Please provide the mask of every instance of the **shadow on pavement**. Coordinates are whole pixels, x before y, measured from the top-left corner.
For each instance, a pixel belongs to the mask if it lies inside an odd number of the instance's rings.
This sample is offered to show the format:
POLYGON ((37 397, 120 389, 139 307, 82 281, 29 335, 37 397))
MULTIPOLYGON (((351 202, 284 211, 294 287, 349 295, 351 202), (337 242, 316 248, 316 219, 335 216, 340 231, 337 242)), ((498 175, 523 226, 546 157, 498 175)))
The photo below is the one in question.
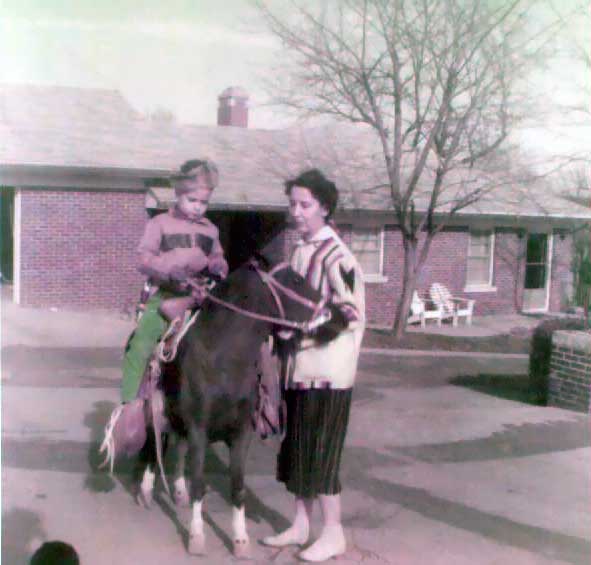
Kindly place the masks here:
POLYGON ((490 539, 503 545, 507 545, 523 549, 550 559, 556 559, 577 565, 588 565, 591 552, 591 542, 584 539, 521 523, 433 495, 426 490, 403 485, 366 475, 358 477, 356 484, 352 486, 354 490, 360 490, 380 504, 389 504, 401 506, 428 518, 490 539))
POLYGON ((10 565, 27 565, 32 554, 37 547, 46 537, 46 533, 41 522, 39 515, 31 511, 19 508, 14 508, 6 512, 3 512, 1 521, 2 543, 1 562, 10 565))
POLYGON ((475 376, 469 375, 461 375, 450 380, 450 384, 465 387, 478 392, 505 399, 535 405, 540 405, 540 403, 535 401, 537 395, 531 389, 528 375, 501 375, 479 374, 475 376))
POLYGON ((90 429, 91 437, 89 446, 87 459, 88 463, 88 470, 84 485, 86 489, 95 492, 110 492, 115 488, 116 484, 106 468, 101 470, 100 466, 104 459, 104 454, 99 454, 99 449, 103 439, 104 433, 104 429, 116 404, 109 401, 98 401, 93 404, 93 411, 85 415, 83 423, 90 429))
POLYGON ((519 425, 505 425, 503 430, 482 438, 452 442, 403 447, 391 446, 392 453, 409 456, 419 461, 433 463, 451 463, 494 460, 509 458, 524 457, 541 454, 560 452, 589 447, 591 443, 588 422, 584 416, 573 420, 544 422, 540 423, 526 423, 519 425))
MULTIPOLYGON (((223 513, 231 514, 232 510, 229 466, 217 452, 218 446, 213 448, 209 445, 206 452, 205 469, 205 479, 207 487, 204 504, 203 518, 231 554, 233 547, 232 539, 216 522, 211 512, 207 512, 207 503, 208 493, 216 492, 227 507, 223 513)), ((119 462, 116 466, 114 477, 110 477, 107 472, 98 470, 96 458, 98 443, 94 443, 89 452, 89 461, 91 468, 86 481, 87 488, 96 492, 107 492, 113 489, 116 480, 131 498, 135 499, 140 477, 143 469, 138 468, 138 460, 134 458, 119 462)), ((280 531, 287 528, 290 523, 282 514, 269 507, 247 486, 245 503, 247 518, 257 523, 263 521, 269 524, 273 531, 280 531)), ((154 504, 169 518, 186 548, 188 540, 188 530, 180 518, 178 509, 165 493, 160 481, 159 473, 157 473, 156 490, 154 496, 154 504)), ((89 422, 94 422, 102 435, 103 410, 109 407, 97 406, 98 418, 94 418, 95 413, 89 416, 89 422)), ((165 467, 169 481, 171 476, 169 472, 174 466, 175 450, 171 449, 165 456, 165 467)), ((261 446, 253 442, 257 452, 261 453, 261 446)), ((249 472, 247 464, 246 483, 248 483, 249 472)), ((255 454, 251 452, 249 459, 255 454)), ((224 516, 224 523, 228 522, 224 516)))

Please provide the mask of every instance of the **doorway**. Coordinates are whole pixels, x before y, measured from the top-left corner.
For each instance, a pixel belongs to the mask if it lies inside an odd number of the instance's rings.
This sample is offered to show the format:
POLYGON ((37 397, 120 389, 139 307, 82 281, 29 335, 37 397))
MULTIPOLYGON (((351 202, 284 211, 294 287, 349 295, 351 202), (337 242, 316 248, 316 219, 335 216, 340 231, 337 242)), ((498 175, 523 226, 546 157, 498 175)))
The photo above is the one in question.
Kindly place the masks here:
POLYGON ((523 312, 531 313, 538 312, 547 312, 549 307, 550 273, 551 275, 552 239, 552 235, 545 233, 529 233, 527 237, 527 244, 523 301, 523 312))
POLYGON ((0 282, 3 284, 9 284, 13 283, 14 275, 14 231, 15 215, 14 196, 15 190, 9 187, 0 187, 0 282))
POLYGON ((282 233, 285 227, 285 214, 278 212, 266 212, 258 211, 246 212, 224 211, 212 211, 207 214, 214 224, 218 226, 220 233, 220 240, 231 272, 250 258, 256 252, 264 252, 267 257, 274 262, 284 260, 283 251, 283 240, 282 233))

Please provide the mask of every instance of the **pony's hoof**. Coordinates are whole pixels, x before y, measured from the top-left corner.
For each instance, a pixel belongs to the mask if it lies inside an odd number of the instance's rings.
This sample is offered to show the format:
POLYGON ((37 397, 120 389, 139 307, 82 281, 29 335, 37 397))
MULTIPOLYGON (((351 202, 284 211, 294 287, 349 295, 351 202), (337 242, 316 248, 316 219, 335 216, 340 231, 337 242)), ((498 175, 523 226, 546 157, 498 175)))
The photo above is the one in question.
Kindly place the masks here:
POLYGON ((192 555, 205 555, 205 536, 202 534, 198 534, 194 535, 190 535, 188 542, 188 553, 192 555))
POLYGON ((136 496, 136 503, 140 506, 144 507, 146 509, 151 509, 153 501, 153 495, 151 491, 144 491, 140 489, 136 496))
POLYGON ((234 557, 238 559, 242 559, 246 560, 251 558, 251 550, 250 541, 247 537, 243 539, 235 539, 233 542, 233 553, 234 557))

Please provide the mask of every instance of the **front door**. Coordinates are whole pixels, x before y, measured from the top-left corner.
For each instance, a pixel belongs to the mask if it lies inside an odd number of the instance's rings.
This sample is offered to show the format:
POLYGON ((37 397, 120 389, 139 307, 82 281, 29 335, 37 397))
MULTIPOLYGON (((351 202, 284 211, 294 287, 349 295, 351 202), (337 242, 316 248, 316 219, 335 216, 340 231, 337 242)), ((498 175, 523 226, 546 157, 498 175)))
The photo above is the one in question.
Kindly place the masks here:
POLYGON ((523 312, 544 312, 548 311, 549 303, 549 294, 552 242, 552 236, 545 233, 528 233, 525 271, 525 277, 523 297, 523 312))
POLYGON ((13 280, 13 263, 14 259, 13 252, 14 242, 13 238, 14 230, 14 190, 8 187, 1 186, 0 189, 0 281, 3 283, 11 283, 13 280))

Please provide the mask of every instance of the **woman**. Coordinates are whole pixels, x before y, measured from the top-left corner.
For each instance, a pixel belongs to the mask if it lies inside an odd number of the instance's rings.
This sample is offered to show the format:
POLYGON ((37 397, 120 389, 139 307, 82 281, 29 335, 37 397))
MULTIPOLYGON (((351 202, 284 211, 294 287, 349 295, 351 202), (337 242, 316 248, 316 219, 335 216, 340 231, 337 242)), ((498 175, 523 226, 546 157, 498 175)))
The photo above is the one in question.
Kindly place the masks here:
POLYGON ((338 190, 319 170, 310 170, 285 183, 285 191, 289 199, 289 214, 300 237, 293 250, 290 261, 292 267, 321 292, 332 315, 330 321, 316 330, 313 336, 304 336, 296 351, 288 374, 285 395, 287 407, 287 427, 278 458, 277 477, 295 497, 295 517, 291 526, 280 534, 264 538, 262 543, 275 547, 306 544, 309 536, 310 517, 314 499, 318 498, 322 512, 324 525, 320 537, 299 555, 301 559, 315 563, 346 552, 346 544, 341 521, 339 465, 347 427, 352 391, 365 321, 363 276, 357 261, 332 227, 331 217, 338 201, 338 190))

